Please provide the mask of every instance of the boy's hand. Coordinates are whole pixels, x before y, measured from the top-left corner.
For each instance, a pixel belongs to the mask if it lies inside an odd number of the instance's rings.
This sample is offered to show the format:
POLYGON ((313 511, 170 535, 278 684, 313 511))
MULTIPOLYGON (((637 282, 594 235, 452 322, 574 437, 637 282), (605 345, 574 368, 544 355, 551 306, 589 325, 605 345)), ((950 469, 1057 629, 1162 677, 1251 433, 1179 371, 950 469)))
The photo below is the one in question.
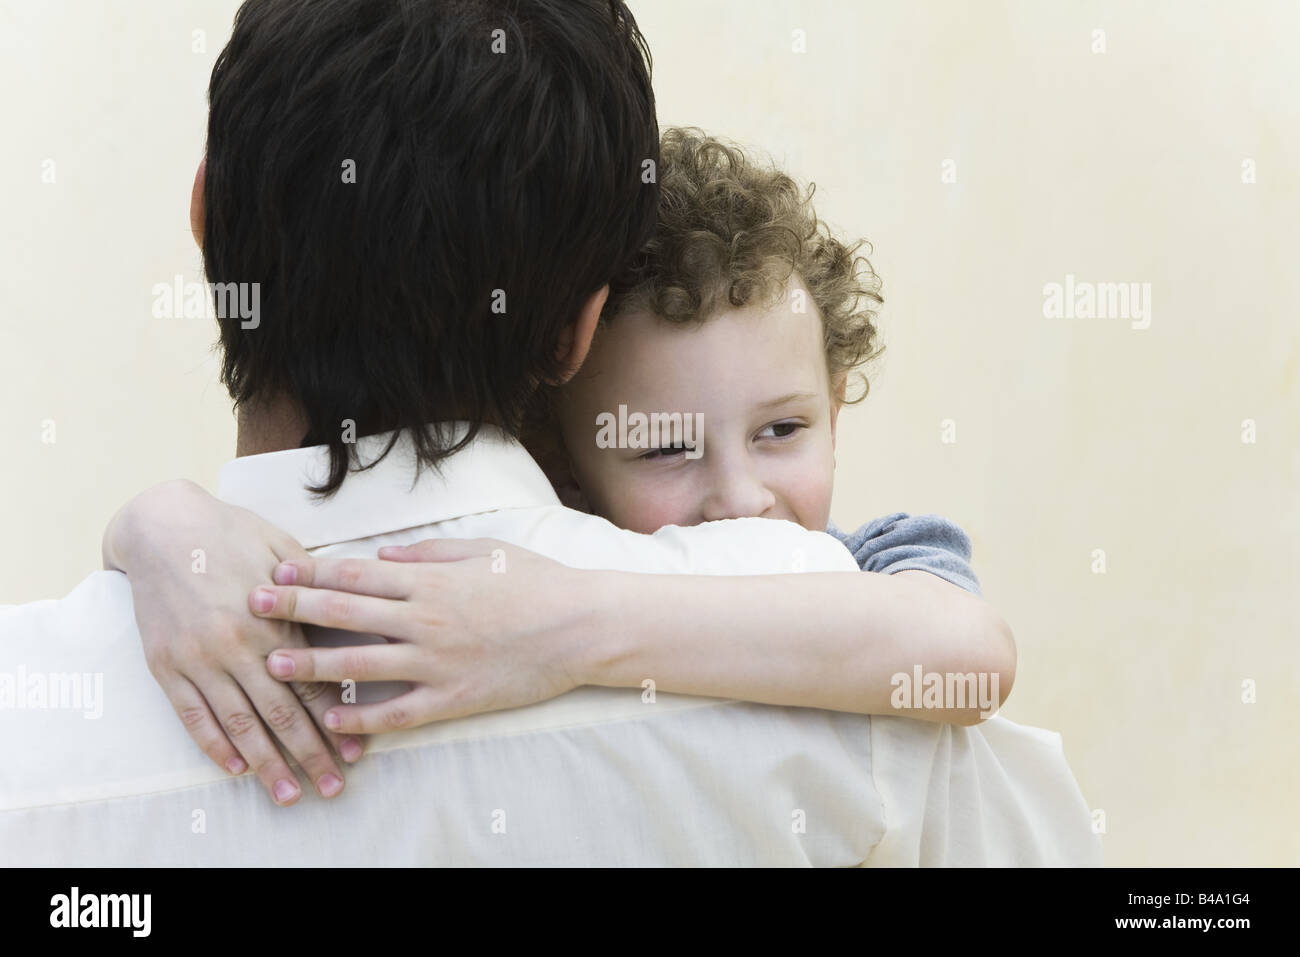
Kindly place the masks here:
MULTIPOLYGON (((251 767, 278 805, 292 805, 302 794, 296 778, 273 741, 268 728, 306 772, 321 796, 331 797, 343 790, 343 777, 315 723, 340 699, 338 687, 324 684, 284 685, 266 673, 266 657, 275 647, 308 647, 300 626, 256 618, 248 613, 246 594, 257 583, 267 581, 279 560, 308 557, 298 543, 251 512, 219 502, 194 483, 178 481, 157 486, 136 497, 115 516, 104 536, 104 567, 125 571, 131 582, 136 618, 150 671, 162 687, 192 738, 208 756, 233 775, 251 767)), ((346 761, 355 761, 364 750, 359 739, 326 731, 325 736, 346 761)))
POLYGON ((482 712, 525 706, 557 696, 587 682, 582 659, 594 631, 596 597, 592 593, 594 571, 584 580, 567 567, 530 551, 493 540, 443 540, 379 549, 380 560, 305 558, 282 565, 275 571, 276 586, 257 587, 249 596, 250 610, 267 617, 385 636, 390 643, 329 648, 279 648, 267 660, 269 672, 284 680, 360 681, 399 680, 414 683, 413 690, 386 701, 337 707, 325 716, 326 725, 350 733, 386 732, 482 712))

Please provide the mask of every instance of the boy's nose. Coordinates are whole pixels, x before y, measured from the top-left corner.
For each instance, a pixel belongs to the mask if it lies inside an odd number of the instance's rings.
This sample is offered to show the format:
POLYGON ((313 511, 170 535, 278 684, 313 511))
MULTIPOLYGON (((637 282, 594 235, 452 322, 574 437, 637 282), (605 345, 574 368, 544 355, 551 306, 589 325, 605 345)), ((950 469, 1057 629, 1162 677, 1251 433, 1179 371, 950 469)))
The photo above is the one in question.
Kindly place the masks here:
POLYGON ((708 521, 747 517, 760 517, 775 505, 775 496, 759 478, 750 471, 738 474, 733 472, 719 477, 707 494, 702 508, 703 520, 708 521))

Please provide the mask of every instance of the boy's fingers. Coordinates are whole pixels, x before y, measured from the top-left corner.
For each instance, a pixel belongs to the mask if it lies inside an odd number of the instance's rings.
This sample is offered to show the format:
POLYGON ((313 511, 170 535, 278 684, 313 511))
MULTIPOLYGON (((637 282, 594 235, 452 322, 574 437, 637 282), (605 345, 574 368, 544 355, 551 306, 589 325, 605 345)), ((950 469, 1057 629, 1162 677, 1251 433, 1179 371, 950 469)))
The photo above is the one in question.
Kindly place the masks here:
POLYGON ((310 712, 316 725, 326 737, 329 743, 345 762, 354 763, 364 754, 365 742, 363 738, 350 735, 341 735, 325 726, 324 716, 331 708, 342 703, 339 685, 335 683, 319 682, 303 682, 293 681, 287 685, 310 712))
POLYGON ((232 675, 256 708, 261 719, 302 769, 322 797, 333 797, 343 789, 344 779, 312 718, 297 695, 285 685, 268 678, 259 661, 245 672, 232 675))
POLYGON ((490 556, 494 550, 506 548, 505 543, 492 539, 428 539, 406 546, 386 546, 378 550, 379 558, 387 562, 444 562, 464 560, 469 558, 490 556))
POLYGON ((386 701, 361 705, 345 705, 333 709, 330 715, 337 715, 340 732, 356 734, 374 734, 407 729, 455 715, 441 715, 438 710, 439 694, 431 687, 425 685, 386 701))
POLYGON ((224 673, 214 676, 199 689, 228 737, 276 803, 281 806, 291 805, 301 797, 301 789, 296 778, 269 737, 255 709, 233 678, 224 673))
POLYGON ((406 638, 410 626, 403 613, 409 611, 405 602, 345 592, 295 586, 256 586, 249 595, 249 609, 260 618, 273 618, 330 628, 374 634, 392 638, 406 638))
MULTIPOLYGON (((324 725, 324 715, 332 707, 342 703, 340 686, 332 683, 291 681, 287 685, 312 715, 317 728, 323 733, 328 743, 345 762, 352 763, 360 759, 365 749, 364 739, 352 736, 341 736, 324 725)), ((290 623, 285 626, 293 647, 310 648, 301 626, 290 623)))
POLYGON ((219 766, 232 775, 242 774, 248 766, 219 724, 204 698, 191 682, 183 676, 178 674, 167 677, 162 686, 182 723, 199 748, 219 766))
POLYGON ((422 678, 418 672, 423 656, 415 646, 403 642, 377 645, 359 645, 334 648, 297 648, 277 649, 268 656, 267 667, 271 674, 283 681, 315 682, 370 681, 418 681, 422 678))
POLYGON ((287 560, 279 563, 273 571, 273 581, 278 585, 329 589, 384 598, 401 599, 408 598, 412 590, 412 577, 409 569, 375 559, 315 559, 308 557, 287 560))

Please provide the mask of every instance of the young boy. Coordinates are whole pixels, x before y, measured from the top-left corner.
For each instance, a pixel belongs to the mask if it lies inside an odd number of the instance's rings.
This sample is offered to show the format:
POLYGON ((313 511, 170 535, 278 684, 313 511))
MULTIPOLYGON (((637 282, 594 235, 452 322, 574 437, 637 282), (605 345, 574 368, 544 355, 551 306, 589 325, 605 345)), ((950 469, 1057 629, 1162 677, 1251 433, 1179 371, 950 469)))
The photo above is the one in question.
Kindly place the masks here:
POLYGON ((693 129, 669 129, 663 135, 657 233, 608 300, 588 357, 574 378, 551 396, 549 422, 529 443, 568 504, 594 511, 623 528, 650 534, 662 527, 749 516, 784 519, 840 537, 866 571, 923 569, 978 595, 968 536, 940 516, 892 513, 845 535, 829 522, 837 420, 841 405, 864 399, 869 384, 857 369, 879 354, 874 307, 880 304, 879 280, 857 244, 843 245, 817 218, 808 196, 780 170, 755 166, 742 151, 693 129), (854 374, 862 381, 861 395, 845 397, 854 374), (546 441, 554 429, 563 442, 546 441))

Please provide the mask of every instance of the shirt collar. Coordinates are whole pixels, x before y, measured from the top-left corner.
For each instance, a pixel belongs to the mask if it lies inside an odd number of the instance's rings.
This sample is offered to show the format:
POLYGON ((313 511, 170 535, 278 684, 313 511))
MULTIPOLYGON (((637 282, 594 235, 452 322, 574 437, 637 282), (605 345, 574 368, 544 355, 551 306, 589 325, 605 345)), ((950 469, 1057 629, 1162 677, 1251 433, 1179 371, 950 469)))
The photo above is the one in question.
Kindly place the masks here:
MULTIPOLYGON (((559 505, 559 500, 540 467, 518 442, 494 426, 483 425, 474 440, 462 450, 442 460, 436 471, 426 467, 418 469, 410 434, 403 430, 389 454, 371 468, 361 471, 350 469, 338 492, 324 500, 307 491, 305 486, 322 484, 328 474, 329 454, 325 445, 241 457, 227 463, 220 471, 217 484, 219 499, 252 511, 282 529, 310 549, 500 509, 559 505)), ((394 433, 388 432, 357 439, 356 447, 362 465, 373 463, 394 433)), ((456 442, 467 432, 468 422, 447 423, 456 442)))

